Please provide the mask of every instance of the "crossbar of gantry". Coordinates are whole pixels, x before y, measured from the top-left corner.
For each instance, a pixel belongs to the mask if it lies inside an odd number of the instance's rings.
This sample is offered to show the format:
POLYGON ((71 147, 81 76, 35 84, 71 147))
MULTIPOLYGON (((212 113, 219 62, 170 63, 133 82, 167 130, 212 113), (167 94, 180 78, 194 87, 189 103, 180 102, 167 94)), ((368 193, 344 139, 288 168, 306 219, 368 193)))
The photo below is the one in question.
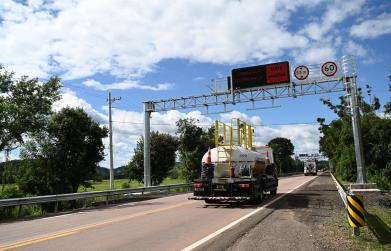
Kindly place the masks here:
POLYGON ((242 90, 235 90, 234 92, 226 91, 228 92, 213 93, 205 95, 191 96, 172 98, 153 101, 144 101, 145 111, 150 112, 157 112, 182 109, 187 109, 205 107, 223 105, 234 105, 239 103, 252 102, 267 100, 318 94, 336 92, 345 91, 346 87, 343 81, 343 77, 320 78, 305 82, 293 82, 288 84, 269 87, 263 87, 254 89, 242 90))

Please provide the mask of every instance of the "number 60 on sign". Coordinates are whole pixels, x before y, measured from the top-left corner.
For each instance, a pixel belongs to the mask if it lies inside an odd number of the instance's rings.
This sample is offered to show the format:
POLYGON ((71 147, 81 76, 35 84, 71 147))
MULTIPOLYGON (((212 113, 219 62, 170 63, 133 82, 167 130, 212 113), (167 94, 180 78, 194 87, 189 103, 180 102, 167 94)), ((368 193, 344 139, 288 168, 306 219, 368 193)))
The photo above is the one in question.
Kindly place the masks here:
POLYGON ((335 62, 327 61, 329 62, 325 62, 322 66, 321 69, 323 74, 326 76, 330 77, 335 75, 337 71, 337 64, 335 62))

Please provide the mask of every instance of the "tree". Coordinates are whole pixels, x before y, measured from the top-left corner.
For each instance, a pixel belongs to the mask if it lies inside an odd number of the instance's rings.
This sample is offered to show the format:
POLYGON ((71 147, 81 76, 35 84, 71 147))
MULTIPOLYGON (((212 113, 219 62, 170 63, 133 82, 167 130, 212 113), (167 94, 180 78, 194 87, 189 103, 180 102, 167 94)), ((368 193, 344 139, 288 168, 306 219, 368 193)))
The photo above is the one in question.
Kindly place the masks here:
POLYGON ((107 136, 107 128, 101 126, 87 115, 85 111, 80 108, 75 109, 71 108, 64 108, 50 118, 46 132, 36 135, 34 139, 29 142, 23 150, 21 156, 32 161, 22 169, 22 173, 19 177, 18 184, 23 191, 35 194, 47 194, 77 192, 79 185, 89 185, 88 180, 95 178, 98 163, 104 159, 104 147, 102 139, 107 136))
POLYGON ((59 89, 61 88, 60 79, 56 77, 52 77, 46 82, 42 84, 35 78, 31 79, 26 76, 23 76, 15 81, 13 72, 9 72, 0 66, 0 151, 7 150, 7 151, 17 147, 24 143, 24 135, 31 134, 44 130, 49 116, 52 112, 51 108, 53 103, 60 99, 59 89))
MULTIPOLYGON (((175 163, 176 153, 179 143, 176 137, 170 135, 165 133, 153 132, 152 131, 150 141, 150 149, 151 171, 151 181, 153 185, 157 185, 161 183, 168 175, 169 171, 174 167, 175 163)), ((126 172, 128 175, 129 179, 134 179, 140 182, 144 181, 144 140, 141 136, 137 143, 137 145, 134 151, 134 155, 132 159, 129 163, 126 168, 126 172)))
MULTIPOLYGON (((378 184, 380 188, 387 189, 391 189, 391 133, 391 119, 380 117, 374 112, 380 108, 379 100, 375 97, 374 102, 366 103, 363 94, 360 89, 359 93, 363 147, 364 151, 364 160, 366 169, 366 173, 369 180, 378 184)), ((329 100, 321 100, 326 105, 338 115, 338 118, 325 125, 325 118, 317 118, 320 125, 319 129, 322 135, 319 142, 321 152, 328 156, 330 161, 336 169, 336 174, 341 178, 345 180, 354 182, 356 179, 356 164, 353 135, 351 123, 351 118, 344 98, 340 96, 340 103, 336 105, 332 104, 329 100)))
POLYGON ((207 152, 208 148, 214 145, 214 128, 212 127, 205 131, 201 128, 196 125, 196 121, 193 119, 180 119, 177 123, 180 145, 179 144, 180 162, 179 168, 181 177, 182 177, 188 181, 192 181, 196 178, 200 177, 201 171, 201 160, 204 154, 207 152))
POLYGON ((290 156, 294 154, 294 147, 290 140, 286 138, 278 137, 269 141, 268 145, 273 149, 274 157, 275 157, 275 161, 277 165, 280 170, 280 174, 282 172, 288 172, 292 171, 293 165, 293 160, 290 156))

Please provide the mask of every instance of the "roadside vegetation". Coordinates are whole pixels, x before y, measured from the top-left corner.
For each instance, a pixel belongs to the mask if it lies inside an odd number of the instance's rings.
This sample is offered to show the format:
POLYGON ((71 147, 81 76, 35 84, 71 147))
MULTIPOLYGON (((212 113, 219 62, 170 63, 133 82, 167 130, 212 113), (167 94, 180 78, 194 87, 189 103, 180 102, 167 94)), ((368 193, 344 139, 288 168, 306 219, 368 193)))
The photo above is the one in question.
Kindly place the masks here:
MULTIPOLYGON (((366 96, 363 90, 359 89, 359 95, 361 119, 362 135, 366 173, 368 180, 377 184, 380 189, 385 190, 391 190, 391 100, 385 104, 382 111, 381 106, 378 98, 373 95, 369 86, 366 86, 366 96), (365 100, 370 98, 370 103, 365 100)), ((339 117, 326 125, 324 118, 317 118, 320 125, 319 129, 323 136, 320 138, 320 151, 326 155, 334 168, 336 176, 343 181, 352 182, 356 182, 356 165, 353 136, 351 122, 350 111, 344 97, 340 97, 340 104, 334 104, 329 100, 321 100, 339 117)), ((389 77, 389 91, 391 91, 391 74, 389 77)))
POLYGON ((347 222, 346 217, 346 212, 344 211, 337 212, 328 219, 323 222, 323 230, 321 236, 322 242, 326 242, 325 244, 329 250, 391 250, 391 243, 390 232, 391 220, 390 222, 391 208, 377 207, 375 208, 367 208, 368 212, 372 215, 383 215, 382 219, 386 219, 387 226, 382 223, 377 222, 375 223, 371 222, 371 224, 375 226, 376 230, 371 229, 369 226, 361 227, 359 236, 352 236, 352 229, 347 222))

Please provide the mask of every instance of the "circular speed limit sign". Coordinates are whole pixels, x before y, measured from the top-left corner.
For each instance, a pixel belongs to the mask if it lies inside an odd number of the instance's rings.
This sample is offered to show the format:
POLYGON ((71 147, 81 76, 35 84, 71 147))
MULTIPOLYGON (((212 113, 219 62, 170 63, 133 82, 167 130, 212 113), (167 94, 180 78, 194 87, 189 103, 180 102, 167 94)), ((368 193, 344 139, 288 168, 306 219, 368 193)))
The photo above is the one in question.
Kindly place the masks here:
POLYGON ((327 62, 323 64, 321 69, 323 74, 326 76, 330 77, 336 74, 337 70, 337 66, 335 62, 334 62, 328 61, 330 62, 327 62))
POLYGON ((308 77, 309 73, 309 71, 308 67, 304 66, 299 66, 295 68, 294 72, 294 76, 299 80, 304 80, 308 77))

